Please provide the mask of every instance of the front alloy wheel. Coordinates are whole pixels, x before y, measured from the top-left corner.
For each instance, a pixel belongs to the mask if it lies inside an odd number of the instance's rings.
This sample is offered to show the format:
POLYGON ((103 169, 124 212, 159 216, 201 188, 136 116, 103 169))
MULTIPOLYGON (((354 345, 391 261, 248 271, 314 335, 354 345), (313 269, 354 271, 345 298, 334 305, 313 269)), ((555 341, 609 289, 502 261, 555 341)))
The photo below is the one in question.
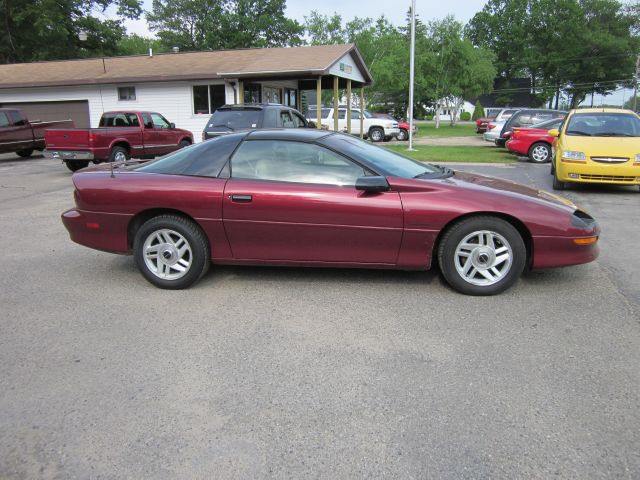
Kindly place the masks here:
POLYGON ((440 243, 438 258, 442 273, 448 283, 457 291, 471 295, 492 295, 502 292, 514 284, 524 269, 526 261, 526 248, 522 237, 516 228, 508 222, 496 217, 480 216, 465 219, 457 223, 446 232, 440 243))
POLYGON ((136 264, 145 278, 153 284, 161 288, 170 289, 182 289, 188 287, 197 281, 205 274, 209 267, 209 247, 207 239, 201 229, 192 221, 176 215, 160 215, 145 222, 136 233, 134 241, 134 256, 136 264))

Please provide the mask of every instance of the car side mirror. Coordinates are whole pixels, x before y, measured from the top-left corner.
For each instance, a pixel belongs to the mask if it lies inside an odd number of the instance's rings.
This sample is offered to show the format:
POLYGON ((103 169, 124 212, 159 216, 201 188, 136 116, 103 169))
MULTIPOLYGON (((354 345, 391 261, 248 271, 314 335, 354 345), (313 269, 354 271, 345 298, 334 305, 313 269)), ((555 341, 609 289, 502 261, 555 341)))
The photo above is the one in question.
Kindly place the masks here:
POLYGON ((387 180, 384 176, 362 176, 357 179, 355 186, 356 190, 358 190, 370 193, 376 193, 385 192, 390 190, 389 184, 387 180))
POLYGON ((554 137, 559 137, 560 131, 559 133, 559 129, 552 129, 548 131, 548 135, 554 137))
POLYGON ((174 129, 176 128, 175 123, 171 122, 169 125, 170 129, 174 129))

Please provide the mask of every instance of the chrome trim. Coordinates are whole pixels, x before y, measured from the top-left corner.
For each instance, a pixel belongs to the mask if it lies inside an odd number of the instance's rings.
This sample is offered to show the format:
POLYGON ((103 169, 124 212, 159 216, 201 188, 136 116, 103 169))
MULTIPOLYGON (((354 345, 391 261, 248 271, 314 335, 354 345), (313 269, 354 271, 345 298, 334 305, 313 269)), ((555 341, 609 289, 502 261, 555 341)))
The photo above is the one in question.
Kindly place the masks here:
POLYGON ((595 162, 602 163, 616 164, 629 162, 630 158, 626 157, 590 157, 591 160, 595 162))

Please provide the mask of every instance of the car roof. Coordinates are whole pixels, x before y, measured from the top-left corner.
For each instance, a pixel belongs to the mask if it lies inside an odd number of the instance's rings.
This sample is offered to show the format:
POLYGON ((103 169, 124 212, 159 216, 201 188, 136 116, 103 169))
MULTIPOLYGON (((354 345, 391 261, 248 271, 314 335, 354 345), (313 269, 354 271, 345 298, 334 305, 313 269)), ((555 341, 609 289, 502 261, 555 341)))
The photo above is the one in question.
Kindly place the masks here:
POLYGON ((226 110, 231 110, 254 109, 259 110, 269 108, 285 108, 295 110, 294 108, 283 104, 273 103, 244 103, 242 104, 226 104, 218 108, 217 110, 225 109, 226 110))
POLYGON ((632 111, 627 109, 615 108, 606 108, 603 107, 599 108, 586 108, 574 109, 571 113, 615 113, 636 114, 632 111))
POLYGON ((312 142, 324 137, 335 134, 333 132, 325 130, 308 128, 309 129, 274 129, 256 130, 250 131, 247 135, 246 140, 286 140, 293 141, 312 142))

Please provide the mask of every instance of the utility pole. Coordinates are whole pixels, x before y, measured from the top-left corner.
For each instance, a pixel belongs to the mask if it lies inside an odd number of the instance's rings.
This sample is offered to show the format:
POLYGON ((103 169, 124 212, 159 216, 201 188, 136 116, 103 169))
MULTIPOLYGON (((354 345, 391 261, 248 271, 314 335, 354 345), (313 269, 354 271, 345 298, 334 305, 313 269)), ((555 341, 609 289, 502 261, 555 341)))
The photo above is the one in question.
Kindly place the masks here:
POLYGON ((640 72, 640 55, 638 55, 636 65, 635 77, 634 88, 633 111, 637 113, 637 104, 638 84, 638 80, 640 72))
POLYGON ((412 0, 411 15, 411 34, 410 57, 410 72, 409 95, 409 143, 408 150, 413 150, 413 143, 414 103, 414 72, 415 64, 414 66, 415 56, 415 12, 416 0, 412 0))

